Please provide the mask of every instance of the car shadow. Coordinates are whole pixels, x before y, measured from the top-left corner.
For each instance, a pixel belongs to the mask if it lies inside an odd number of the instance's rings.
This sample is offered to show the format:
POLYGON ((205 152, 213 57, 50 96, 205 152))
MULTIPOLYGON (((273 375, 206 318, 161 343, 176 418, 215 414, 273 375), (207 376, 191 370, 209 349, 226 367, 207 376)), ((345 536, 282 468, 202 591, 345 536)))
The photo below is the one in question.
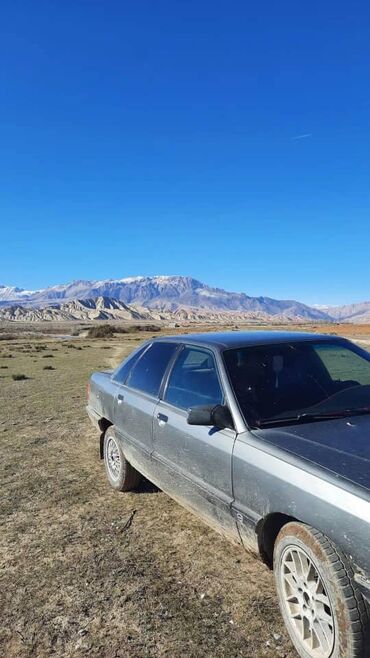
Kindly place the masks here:
POLYGON ((159 493, 161 490, 154 484, 148 480, 143 476, 141 481, 139 485, 133 492, 133 493, 142 494, 140 493, 152 494, 159 493))

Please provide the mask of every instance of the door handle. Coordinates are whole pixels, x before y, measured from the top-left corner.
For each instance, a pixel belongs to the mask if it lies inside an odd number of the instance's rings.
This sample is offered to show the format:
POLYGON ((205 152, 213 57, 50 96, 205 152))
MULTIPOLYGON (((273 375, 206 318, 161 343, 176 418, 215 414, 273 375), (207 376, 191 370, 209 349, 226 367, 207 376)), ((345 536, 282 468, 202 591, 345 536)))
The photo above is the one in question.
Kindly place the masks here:
POLYGON ((162 425, 168 422, 168 418, 169 417, 161 413, 158 413, 157 416, 156 415, 159 424, 162 425))
POLYGON ((118 404, 122 404, 122 403, 124 400, 124 396, 120 394, 118 394, 117 399, 118 404))

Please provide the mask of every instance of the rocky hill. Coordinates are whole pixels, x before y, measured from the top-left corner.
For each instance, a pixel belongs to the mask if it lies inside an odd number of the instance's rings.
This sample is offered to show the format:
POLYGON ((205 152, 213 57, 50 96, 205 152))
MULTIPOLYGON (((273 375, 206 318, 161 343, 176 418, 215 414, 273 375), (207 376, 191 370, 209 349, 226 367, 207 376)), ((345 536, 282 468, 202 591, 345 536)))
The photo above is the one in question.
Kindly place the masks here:
POLYGON ((143 306, 131 305, 109 297, 96 297, 98 298, 72 300, 59 303, 49 302, 6 305, 0 308, 0 321, 21 321, 25 322, 44 321, 62 321, 77 320, 81 321, 100 320, 116 320, 127 321, 156 322, 169 324, 182 323, 208 323, 221 324, 286 321, 288 317, 281 315, 270 316, 264 313, 229 311, 217 311, 181 306, 172 310, 160 310, 155 308, 149 309, 143 306))
POLYGON ((77 299, 62 303, 45 304, 41 306, 33 305, 24 306, 19 304, 4 307, 0 308, 0 320, 21 321, 48 321, 71 320, 107 320, 111 319, 122 320, 148 320, 152 319, 150 313, 144 310, 140 312, 118 300, 103 297, 99 297, 94 299, 77 299))

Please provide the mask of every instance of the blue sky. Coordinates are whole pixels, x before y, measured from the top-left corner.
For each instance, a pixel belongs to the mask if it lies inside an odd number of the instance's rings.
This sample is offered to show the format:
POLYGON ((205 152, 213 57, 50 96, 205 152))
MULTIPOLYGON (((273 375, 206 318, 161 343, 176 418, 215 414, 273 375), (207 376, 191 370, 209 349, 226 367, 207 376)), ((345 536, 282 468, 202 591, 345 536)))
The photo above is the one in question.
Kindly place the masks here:
POLYGON ((338 303, 370 299, 369 233, 370 229, 370 7, 366 2, 246 2, 242 0, 136 0, 132 1, 96 0, 6 0, 2 3, 0 27, 0 213, 1 233, 0 283, 36 288, 80 278, 114 278, 142 274, 186 274, 227 289, 315 303, 338 303))

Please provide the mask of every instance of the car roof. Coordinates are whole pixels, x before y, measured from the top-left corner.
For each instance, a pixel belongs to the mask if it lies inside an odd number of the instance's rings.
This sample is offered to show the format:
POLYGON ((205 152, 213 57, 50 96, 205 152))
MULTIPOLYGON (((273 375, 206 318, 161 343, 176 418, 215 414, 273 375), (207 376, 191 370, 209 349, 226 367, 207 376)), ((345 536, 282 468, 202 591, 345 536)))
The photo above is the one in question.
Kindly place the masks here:
POLYGON ((234 331, 230 332, 221 332, 199 333, 170 336, 163 336, 155 340, 158 340, 217 347, 218 349, 237 348, 256 345, 277 344, 294 341, 296 342, 300 341, 329 340, 336 341, 343 340, 338 337, 332 335, 311 333, 288 331, 234 331))

